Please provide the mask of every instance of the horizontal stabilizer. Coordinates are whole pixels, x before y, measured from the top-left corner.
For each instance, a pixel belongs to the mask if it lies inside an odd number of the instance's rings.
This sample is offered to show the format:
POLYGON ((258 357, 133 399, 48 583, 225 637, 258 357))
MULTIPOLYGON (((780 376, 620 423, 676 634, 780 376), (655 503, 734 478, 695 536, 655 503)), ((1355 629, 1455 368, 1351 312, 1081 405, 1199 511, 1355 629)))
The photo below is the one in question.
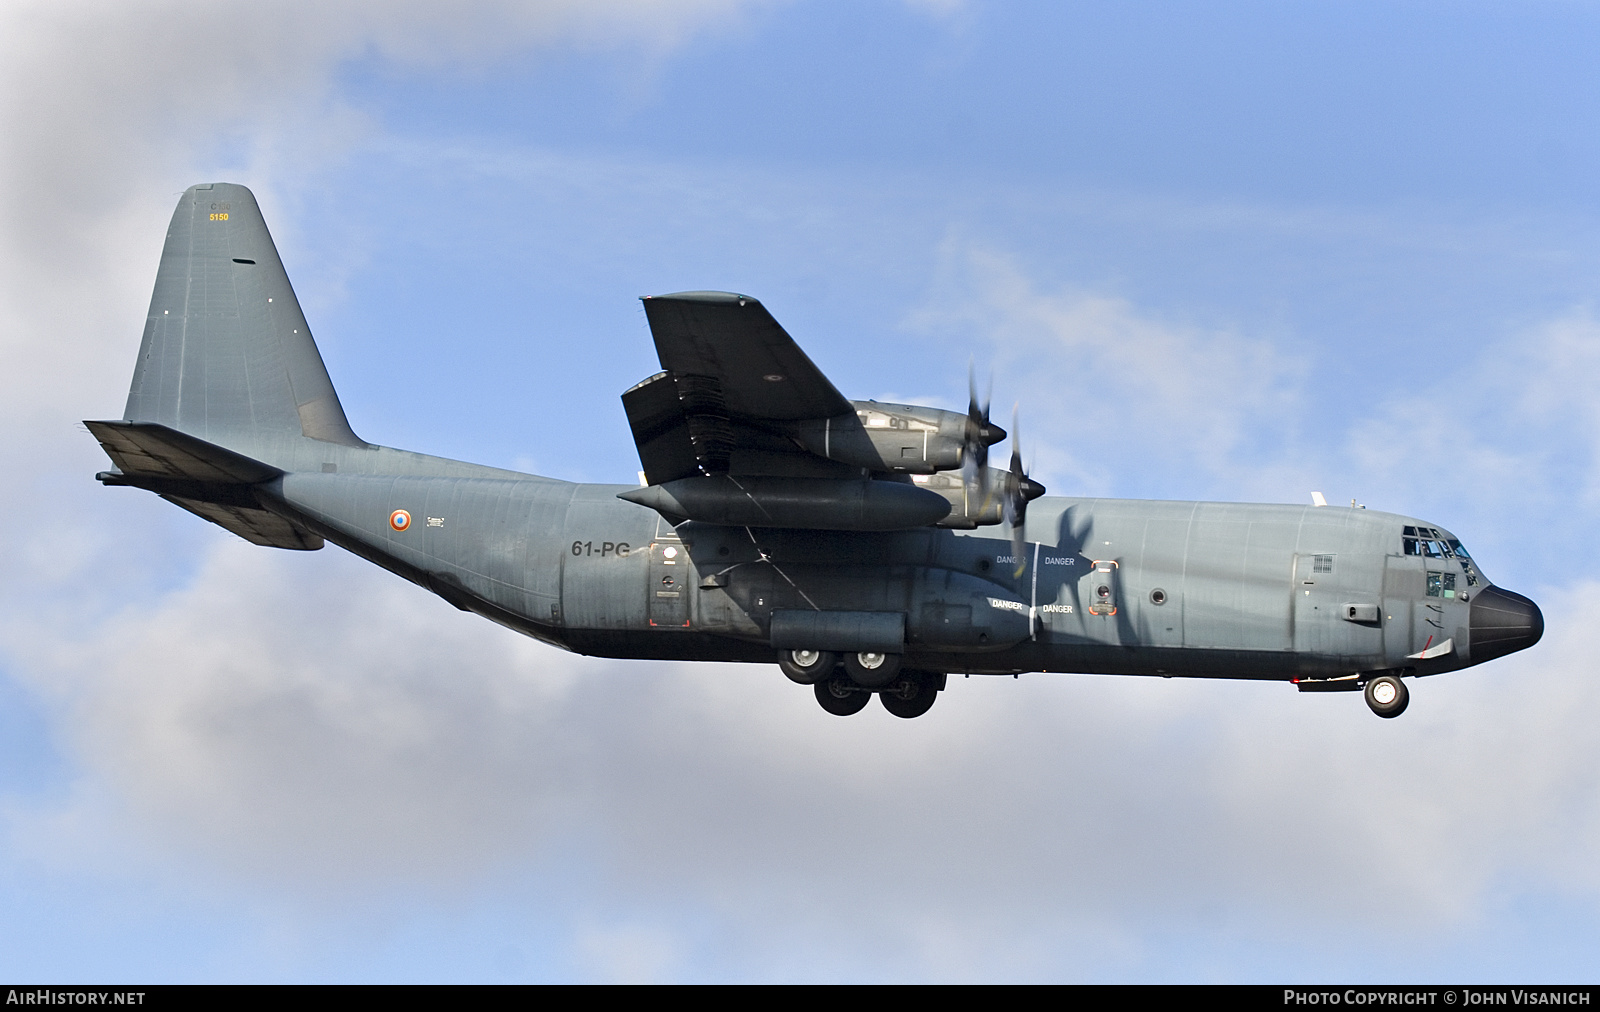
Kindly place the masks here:
POLYGON ((257 545, 297 550, 321 549, 324 539, 261 507, 251 488, 283 475, 279 469, 158 423, 118 421, 85 421, 119 471, 97 475, 107 485, 125 485, 143 488, 257 545))
POLYGON ((281 548, 291 550, 317 550, 323 548, 324 542, 320 536, 308 532, 280 516, 265 510, 200 501, 163 494, 163 498, 259 546, 281 548))
POLYGON ((88 421, 84 423, 119 469, 127 476, 180 479, 203 482, 252 485, 280 476, 283 472, 269 465, 157 423, 116 421, 88 421))

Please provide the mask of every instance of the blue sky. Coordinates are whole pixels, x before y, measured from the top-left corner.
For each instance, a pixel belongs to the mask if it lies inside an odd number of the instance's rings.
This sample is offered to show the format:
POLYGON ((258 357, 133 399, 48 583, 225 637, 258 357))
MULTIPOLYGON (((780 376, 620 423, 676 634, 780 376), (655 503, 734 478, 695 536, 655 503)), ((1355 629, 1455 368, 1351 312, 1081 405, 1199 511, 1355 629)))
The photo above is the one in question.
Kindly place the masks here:
POLYGON ((1531 4, 482 3, 467 14, 356 1, 208 5, 10 3, 0 7, 0 326, 7 522, 0 541, 0 971, 29 980, 1239 980, 1592 980, 1600 944, 1600 787, 1588 623, 1600 586, 1580 564, 1600 496, 1596 97, 1600 11, 1578 3, 1531 4), (576 480, 628 481, 638 467, 617 395, 656 368, 637 296, 702 287, 758 296, 847 394, 962 406, 968 361, 992 375, 1002 413, 1017 400, 1036 476, 1062 494, 1302 502, 1312 492, 1430 518, 1465 539, 1495 581, 1540 600, 1550 631, 1534 651, 1416 686, 1405 718, 1378 722, 1355 699, 1297 695, 1284 686, 1063 676, 961 681, 920 721, 830 718, 767 667, 591 661, 519 639, 342 554, 258 550, 153 498, 92 483, 105 458, 77 421, 120 413, 166 221, 180 191, 207 179, 255 189, 354 427, 365 439, 576 480))

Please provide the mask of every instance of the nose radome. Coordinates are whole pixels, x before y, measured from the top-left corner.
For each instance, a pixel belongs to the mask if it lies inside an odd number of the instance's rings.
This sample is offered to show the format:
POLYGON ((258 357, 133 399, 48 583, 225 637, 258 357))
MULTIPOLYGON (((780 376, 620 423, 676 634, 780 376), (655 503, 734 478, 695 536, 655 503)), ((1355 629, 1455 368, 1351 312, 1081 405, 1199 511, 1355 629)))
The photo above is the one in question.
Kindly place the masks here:
POLYGON ((1544 621, 1538 605, 1525 596, 1490 586, 1475 595, 1470 604, 1470 659, 1474 664, 1500 657, 1531 646, 1538 642, 1544 632, 1544 621))

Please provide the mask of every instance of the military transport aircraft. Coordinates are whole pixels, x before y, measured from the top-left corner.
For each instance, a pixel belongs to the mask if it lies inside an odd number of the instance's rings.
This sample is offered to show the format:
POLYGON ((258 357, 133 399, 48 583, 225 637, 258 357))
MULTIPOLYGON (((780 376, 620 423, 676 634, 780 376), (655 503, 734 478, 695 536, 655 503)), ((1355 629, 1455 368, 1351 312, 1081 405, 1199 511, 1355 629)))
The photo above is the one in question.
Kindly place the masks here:
POLYGON ((1491 584, 1453 534, 1433 522, 1358 508, 1049 497, 1024 471, 1014 432, 1009 468, 990 468, 988 448, 1007 437, 974 393, 967 413, 844 398, 756 299, 722 292, 690 292, 643 299, 662 370, 621 394, 643 467, 639 486, 578 484, 374 445, 352 432, 251 191, 222 182, 189 188, 171 220, 123 419, 85 423, 116 465, 98 480, 148 490, 258 545, 310 551, 330 541, 435 593, 452 604, 564 649, 611 657, 774 663, 832 714, 856 714, 877 694, 891 714, 911 718, 927 712, 950 673, 1004 675, 1035 671, 1274 679, 1311 691, 1360 690, 1378 716, 1398 716, 1410 699, 1403 678, 1455 670, 1534 645, 1544 628, 1535 603, 1491 584))

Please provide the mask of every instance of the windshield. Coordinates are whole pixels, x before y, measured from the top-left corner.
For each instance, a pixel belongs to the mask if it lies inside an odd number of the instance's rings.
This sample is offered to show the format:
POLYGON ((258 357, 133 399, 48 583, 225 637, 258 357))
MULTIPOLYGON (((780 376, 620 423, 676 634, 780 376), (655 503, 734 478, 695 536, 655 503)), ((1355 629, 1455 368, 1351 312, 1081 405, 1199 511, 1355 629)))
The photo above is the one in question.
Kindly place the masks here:
POLYGON ((1428 559, 1453 560, 1460 566, 1468 586, 1476 586, 1480 579, 1469 554, 1458 540, 1435 528, 1420 526, 1404 526, 1402 533, 1403 554, 1410 556, 1420 556, 1428 559))

